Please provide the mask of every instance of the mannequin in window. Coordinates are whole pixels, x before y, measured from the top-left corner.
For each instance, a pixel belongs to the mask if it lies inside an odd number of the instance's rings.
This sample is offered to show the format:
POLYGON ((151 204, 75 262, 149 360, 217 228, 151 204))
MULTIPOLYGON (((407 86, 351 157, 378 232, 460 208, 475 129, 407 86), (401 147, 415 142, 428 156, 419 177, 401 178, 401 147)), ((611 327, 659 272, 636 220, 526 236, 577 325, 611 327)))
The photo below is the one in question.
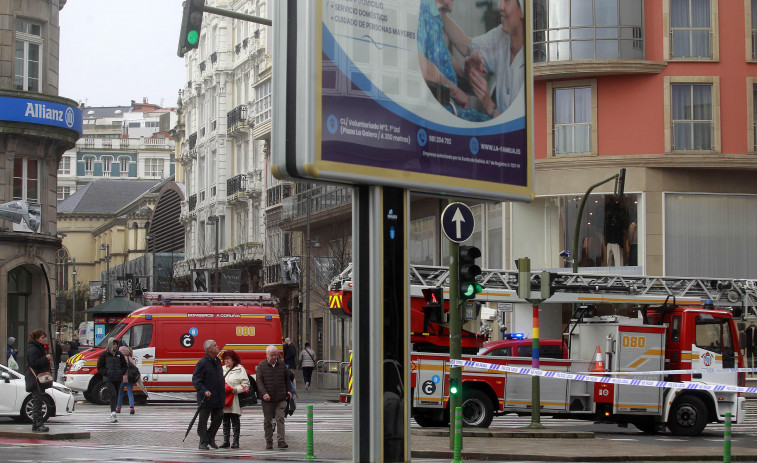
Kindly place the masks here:
POLYGON ((628 231, 626 235, 626 247, 627 261, 629 266, 638 266, 638 233, 638 226, 635 220, 631 222, 628 228, 628 231))
POLYGON ((579 261, 579 265, 584 267, 601 266, 605 260, 605 250, 606 250, 604 237, 602 233, 597 227, 591 225, 582 241, 581 252, 581 257, 579 261))
POLYGON ((625 244, 625 236, 628 226, 628 214, 624 203, 621 198, 612 197, 608 200, 605 212, 605 222, 604 233, 607 247, 605 265, 610 266, 624 266, 624 254, 621 245, 625 244))

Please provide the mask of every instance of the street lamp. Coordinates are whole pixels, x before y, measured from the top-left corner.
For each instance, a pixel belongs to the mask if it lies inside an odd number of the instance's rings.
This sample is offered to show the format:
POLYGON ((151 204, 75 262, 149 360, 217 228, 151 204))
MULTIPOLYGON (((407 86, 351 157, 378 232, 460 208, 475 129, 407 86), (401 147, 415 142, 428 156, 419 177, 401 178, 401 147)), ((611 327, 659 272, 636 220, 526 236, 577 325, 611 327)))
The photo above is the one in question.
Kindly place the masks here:
POLYGON ((100 249, 101 251, 105 251, 106 253, 105 259, 106 263, 106 280, 104 289, 105 293, 104 294, 104 299, 106 303, 110 295, 109 287, 110 285, 110 280, 109 267, 110 261, 109 244, 101 244, 100 249))
POLYGON ((212 215, 207 218, 208 224, 215 225, 215 249, 214 266, 215 292, 220 292, 220 284, 218 271, 219 263, 219 215, 212 215))
POLYGON ((624 194, 624 188, 626 169, 621 167, 619 173, 589 187, 589 188, 583 197, 578 210, 573 240, 573 252, 572 257, 573 261, 572 268, 573 273, 577 273, 579 264, 580 257, 578 254, 578 242, 580 229, 580 225, 585 204, 586 201, 591 192, 597 187, 602 185, 614 179, 615 181, 614 195, 622 197, 624 194))
POLYGON ((75 257, 71 258, 67 261, 73 265, 72 273, 73 279, 72 303, 72 340, 73 336, 75 324, 75 317, 76 295, 76 277, 77 273, 75 263, 76 265, 75 257))

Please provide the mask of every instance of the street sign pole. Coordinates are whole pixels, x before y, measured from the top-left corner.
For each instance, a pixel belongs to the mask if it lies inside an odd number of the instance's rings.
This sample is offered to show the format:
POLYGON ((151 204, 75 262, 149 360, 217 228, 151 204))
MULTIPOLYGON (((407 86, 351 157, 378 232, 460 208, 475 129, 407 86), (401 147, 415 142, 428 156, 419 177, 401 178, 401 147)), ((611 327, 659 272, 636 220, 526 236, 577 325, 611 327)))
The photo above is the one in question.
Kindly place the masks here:
MULTIPOLYGON (((449 240, 449 247, 450 262, 449 271, 449 322, 448 326, 450 334, 450 360, 461 360, 461 317, 459 301, 459 243, 449 240)), ((449 393, 449 406, 448 410, 453 411, 462 405, 461 390, 457 394, 449 393)), ((461 368, 454 367, 450 369, 450 384, 455 383, 462 389, 461 376, 461 368)), ((454 440, 455 436, 454 427, 454 420, 450 418, 450 449, 454 449, 454 440)))

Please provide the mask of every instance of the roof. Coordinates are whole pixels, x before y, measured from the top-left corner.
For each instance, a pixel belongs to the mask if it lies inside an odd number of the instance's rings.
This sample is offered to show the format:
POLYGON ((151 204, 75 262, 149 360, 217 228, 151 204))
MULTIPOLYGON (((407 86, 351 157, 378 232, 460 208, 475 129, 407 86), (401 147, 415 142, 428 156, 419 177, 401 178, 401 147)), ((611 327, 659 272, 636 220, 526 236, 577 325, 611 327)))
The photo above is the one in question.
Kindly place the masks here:
POLYGON ((124 114, 131 111, 131 106, 94 107, 85 106, 80 108, 84 119, 91 119, 114 118, 122 119, 124 114))
POLYGON ((97 305, 84 311, 85 314, 129 314, 143 306, 120 295, 116 295, 112 300, 97 305))
POLYGON ((57 213, 115 213, 162 182, 154 180, 106 179, 98 179, 89 183, 58 204, 57 213))

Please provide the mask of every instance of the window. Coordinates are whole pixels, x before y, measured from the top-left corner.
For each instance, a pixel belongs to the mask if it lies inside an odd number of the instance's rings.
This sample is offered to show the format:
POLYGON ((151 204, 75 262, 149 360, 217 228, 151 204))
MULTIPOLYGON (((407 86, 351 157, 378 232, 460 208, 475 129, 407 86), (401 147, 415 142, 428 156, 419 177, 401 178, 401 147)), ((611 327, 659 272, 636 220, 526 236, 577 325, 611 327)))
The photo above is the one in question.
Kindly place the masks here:
POLYGON ((57 200, 63 200, 70 196, 71 196, 71 187, 69 186, 58 186, 57 189, 57 200))
POLYGON ((596 80, 578 81, 556 82, 548 84, 548 121, 552 126, 548 134, 548 140, 554 156, 569 154, 598 154, 596 125, 597 115, 596 103, 597 85, 596 80))
POLYGON ((666 16, 665 29, 663 44, 665 55, 673 59, 689 60, 694 59, 718 60, 719 46, 717 15, 717 2, 712 0, 664 0, 664 11, 669 12, 666 16))
POLYGON ((255 101, 254 106, 255 118, 254 122, 256 125, 271 119, 271 82, 269 80, 255 88, 255 101))
POLYGON ((128 177, 128 170, 129 158, 123 157, 122 156, 119 160, 120 168, 120 176, 123 177, 128 177))
POLYGON ((129 128, 140 128, 140 122, 129 122, 128 125, 129 128))
POLYGON ((28 203, 39 203, 39 193, 38 188, 39 182, 38 161, 21 157, 15 157, 14 162, 13 195, 13 200, 24 200, 28 203))
POLYGON ((102 158, 103 170, 103 176, 106 177, 110 177, 111 175, 112 162, 112 158, 108 157, 104 157, 102 158))
POLYGON ((748 150, 752 153, 757 153, 757 77, 749 77, 747 80, 747 102, 748 112, 747 116, 748 130, 748 150))
POLYGON ((672 151, 686 150, 712 150, 712 85, 698 85, 676 84, 671 86, 672 102, 672 119, 673 141, 672 151))
POLYGON ((643 0, 534 0, 534 62, 574 60, 601 59, 644 59, 643 24, 643 0))
POLYGON ((59 165, 58 171, 58 175, 67 175, 71 173, 71 157, 67 156, 63 156, 59 165))
POLYGON ((697 316, 696 325, 696 347, 722 355, 723 368, 734 368, 735 362, 733 343, 730 330, 730 325, 722 319, 717 319, 708 314, 702 314, 697 316))
POLYGON ((31 22, 24 20, 16 19, 15 50, 15 56, 14 65, 15 69, 14 82, 14 88, 18 90, 42 92, 41 68, 42 46, 42 27, 40 24, 31 22))
POLYGON ((93 175, 94 161, 94 157, 90 156, 84 158, 85 170, 85 175, 93 175))
POLYGON ((666 152, 697 151, 712 151, 719 154, 721 143, 719 106, 720 108, 719 85, 719 77, 676 77, 665 77, 664 102, 665 106, 664 111, 666 121, 665 134, 666 152))
MULTIPOLYGON (((747 6, 750 10, 745 18, 752 23, 750 25, 748 28, 748 35, 751 45, 751 60, 757 60, 757 0, 751 0, 751 4, 747 4, 747 6)), ((749 53, 749 49, 747 49, 747 53, 749 53)))
POLYGON ((434 216, 416 220, 412 220, 410 224, 410 246, 408 250, 408 262, 415 265, 433 265, 435 261, 435 245, 436 221, 434 216))
POLYGON ((128 330, 122 337, 121 340, 123 344, 133 349, 137 349, 149 347, 151 342, 153 328, 153 324, 148 324, 144 325, 137 325, 128 330))
POLYGON ((149 177, 162 177, 163 175, 164 163, 162 159, 149 158, 145 160, 145 175, 149 177))

